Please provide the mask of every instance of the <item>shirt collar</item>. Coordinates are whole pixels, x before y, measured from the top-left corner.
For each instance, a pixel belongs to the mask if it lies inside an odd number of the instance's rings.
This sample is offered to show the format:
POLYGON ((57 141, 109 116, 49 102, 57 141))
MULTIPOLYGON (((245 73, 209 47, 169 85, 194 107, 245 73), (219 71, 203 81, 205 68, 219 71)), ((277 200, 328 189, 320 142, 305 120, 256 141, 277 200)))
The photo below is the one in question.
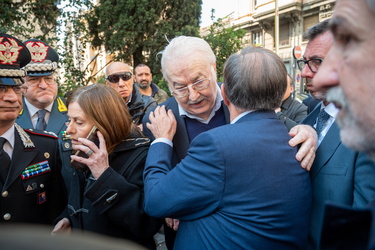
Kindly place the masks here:
POLYGON ((250 110, 246 111, 237 116, 235 119, 232 120, 230 124, 234 124, 235 123, 240 119, 246 115, 254 111, 255 110, 250 110))
POLYGON ((180 116, 186 116, 192 119, 198 120, 199 122, 203 123, 208 124, 214 115, 215 115, 216 111, 220 109, 223 98, 221 94, 221 92, 218 86, 216 84, 216 97, 214 109, 211 112, 207 120, 205 120, 197 116, 191 114, 186 111, 178 104, 178 107, 180 116))
POLYGON ((335 103, 330 103, 326 106, 322 101, 321 108, 322 109, 324 108, 326 112, 327 113, 332 117, 335 119, 339 111, 339 109, 333 104, 335 103))
MULTIPOLYGON (((40 109, 36 107, 29 102, 28 102, 26 98, 25 97, 24 101, 29 111, 30 115, 30 117, 34 116, 40 109)), ((52 107, 54 103, 55 102, 53 102, 44 109, 48 111, 49 112, 53 111, 52 110, 52 107)))
POLYGON ((14 124, 13 124, 10 129, 9 129, 2 135, 0 136, 6 139, 12 148, 13 150, 14 146, 15 137, 14 133, 15 129, 14 124))

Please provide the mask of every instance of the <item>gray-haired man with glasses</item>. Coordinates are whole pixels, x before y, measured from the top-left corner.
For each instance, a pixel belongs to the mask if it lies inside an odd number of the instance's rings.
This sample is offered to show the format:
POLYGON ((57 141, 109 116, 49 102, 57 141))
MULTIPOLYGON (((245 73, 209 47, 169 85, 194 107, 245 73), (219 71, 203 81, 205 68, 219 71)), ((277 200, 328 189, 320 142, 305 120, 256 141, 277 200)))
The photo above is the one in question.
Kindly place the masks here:
MULTIPOLYGON (((172 111, 176 119, 177 125, 177 130, 172 142, 173 142, 172 167, 176 165, 186 156, 191 142, 197 135, 209 130, 226 124, 230 122, 230 117, 228 109, 225 105, 217 83, 216 68, 216 58, 208 43, 202 39, 195 37, 180 36, 172 39, 163 52, 161 63, 164 78, 168 83, 170 91, 174 96, 170 98, 162 104, 172 111)), ((291 135, 297 135, 290 141, 290 145, 294 146, 304 141, 296 157, 304 168, 310 168, 313 159, 315 155, 316 135, 315 131, 307 125, 299 125, 292 129, 291 135)), ((178 220, 166 218, 165 230, 166 242, 169 249, 173 249, 175 232, 178 228, 178 220)), ((144 133, 152 139, 155 139, 146 126, 149 119, 147 114, 143 120, 144 133)))

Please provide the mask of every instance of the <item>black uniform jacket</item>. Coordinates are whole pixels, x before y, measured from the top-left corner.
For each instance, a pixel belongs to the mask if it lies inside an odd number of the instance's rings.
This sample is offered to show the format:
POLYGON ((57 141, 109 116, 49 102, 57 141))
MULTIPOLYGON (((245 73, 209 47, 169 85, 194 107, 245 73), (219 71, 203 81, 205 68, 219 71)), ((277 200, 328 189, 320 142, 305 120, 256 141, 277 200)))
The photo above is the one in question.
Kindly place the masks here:
POLYGON ((57 137, 40 131, 24 130, 17 125, 15 125, 15 141, 13 154, 11 163, 5 183, 0 183, 1 190, 0 205, 1 216, 0 220, 2 223, 19 222, 24 223, 53 224, 56 217, 62 212, 66 205, 66 195, 64 191, 63 182, 61 174, 61 164, 57 137))
POLYGON ((109 163, 110 167, 95 181, 88 170, 84 173, 76 170, 73 175, 70 190, 67 213, 73 229, 79 229, 131 240, 143 245, 150 249, 155 248, 153 236, 161 226, 161 220, 149 217, 144 211, 143 171, 150 141, 146 138, 133 138, 124 139, 109 156, 109 163))

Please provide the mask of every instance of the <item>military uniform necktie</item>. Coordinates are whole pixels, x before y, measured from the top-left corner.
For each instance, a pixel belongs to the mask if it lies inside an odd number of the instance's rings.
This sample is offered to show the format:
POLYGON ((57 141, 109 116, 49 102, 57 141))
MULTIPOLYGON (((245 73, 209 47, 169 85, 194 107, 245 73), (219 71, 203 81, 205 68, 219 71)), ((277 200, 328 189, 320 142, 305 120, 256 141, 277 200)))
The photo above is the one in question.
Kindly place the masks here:
POLYGON ((36 125, 36 129, 41 130, 45 130, 47 125, 45 119, 45 117, 47 110, 43 109, 44 110, 40 110, 36 113, 38 113, 38 119, 36 125))
POLYGON ((316 128, 318 135, 319 137, 320 135, 320 134, 324 128, 328 120, 331 116, 326 112, 324 108, 320 111, 320 112, 317 119, 317 124, 316 128))
POLYGON ((6 138, 0 137, 0 164, 1 168, 0 170, 1 175, 0 177, 2 182, 4 183, 9 170, 10 165, 11 161, 9 155, 5 152, 3 147, 4 147, 5 142, 7 142, 6 138))

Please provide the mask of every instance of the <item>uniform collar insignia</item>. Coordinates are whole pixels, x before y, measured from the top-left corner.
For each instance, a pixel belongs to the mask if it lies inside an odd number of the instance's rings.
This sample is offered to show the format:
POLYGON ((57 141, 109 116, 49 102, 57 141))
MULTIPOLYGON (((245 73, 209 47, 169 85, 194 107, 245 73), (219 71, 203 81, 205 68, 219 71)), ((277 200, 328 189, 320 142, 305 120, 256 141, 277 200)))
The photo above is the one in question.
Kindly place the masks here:
POLYGON ((59 112, 66 112, 67 110, 67 108, 65 104, 64 103, 61 98, 57 98, 58 108, 59 112))
POLYGON ((22 142, 23 142, 25 148, 35 148, 35 146, 33 142, 31 140, 28 134, 17 124, 15 124, 15 127, 20 137, 22 142))

